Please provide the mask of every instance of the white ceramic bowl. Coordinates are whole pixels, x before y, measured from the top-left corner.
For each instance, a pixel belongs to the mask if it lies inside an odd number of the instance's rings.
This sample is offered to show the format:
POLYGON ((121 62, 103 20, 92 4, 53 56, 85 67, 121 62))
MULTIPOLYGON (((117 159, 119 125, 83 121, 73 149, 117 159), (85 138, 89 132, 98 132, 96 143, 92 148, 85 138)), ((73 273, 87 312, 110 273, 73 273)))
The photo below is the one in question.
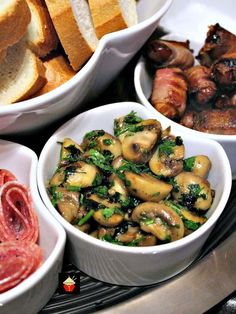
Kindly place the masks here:
MULTIPOLYGON (((228 0, 223 2, 219 0, 213 2, 209 0, 191 0, 186 3, 184 0, 176 0, 173 4, 168 12, 161 22, 161 26, 171 33, 164 38, 168 39, 181 40, 187 41, 185 40, 190 39, 190 46, 194 51, 194 55, 197 55, 199 50, 203 45, 209 25, 214 24, 218 22, 224 27, 230 31, 234 32, 236 28, 236 22, 234 18, 233 7, 235 6, 235 2, 228 0), (184 10, 180 9, 184 6, 184 10)), ((233 177, 234 180, 236 177, 236 135, 223 135, 209 134, 193 130, 178 124, 165 117, 152 106, 148 99, 150 98, 152 87, 152 78, 147 68, 145 60, 141 57, 135 68, 134 81, 135 88, 138 101, 142 103, 157 119, 160 117, 172 126, 175 126, 176 130, 181 132, 185 132, 191 136, 216 140, 222 145, 226 152, 230 161, 233 177)))
POLYGON ((38 192, 36 180, 36 170, 38 162, 38 158, 33 151, 26 147, 12 142, 0 140, 0 168, 4 168, 10 170, 17 177, 18 181, 27 185, 30 189, 35 210, 39 220, 40 234, 39 244, 43 250, 44 258, 43 264, 31 275, 21 283, 15 287, 5 292, 0 294, 0 314, 7 314, 12 313, 17 314, 36 314, 49 300, 55 291, 58 285, 58 274, 61 269, 63 258, 66 237, 64 229, 60 225, 52 216, 42 202, 38 192))
POLYGON ((105 35, 100 41, 98 46, 94 54, 81 70, 70 80, 58 88, 44 95, 28 100, 5 106, 0 106, 0 134, 14 134, 38 129, 70 113, 77 108, 85 101, 89 101, 103 91, 108 84, 110 83, 137 52, 155 29, 160 19, 170 6, 172 0, 164 0, 152 1, 138 0, 137 5, 139 23, 127 29, 105 35))
MULTIPOLYGON (((113 124, 114 118, 124 115, 133 110, 144 119, 149 118, 153 118, 153 114, 140 104, 131 102, 122 102, 99 107, 83 113, 70 120, 55 132, 45 145, 39 158, 37 178, 39 191, 42 198, 46 206, 58 221, 62 224, 66 231, 68 236, 68 240, 69 256, 72 262, 81 270, 87 274, 99 280, 114 284, 137 286, 152 284, 166 279, 178 273, 187 267, 196 257, 219 217, 223 211, 230 193, 231 185, 231 173, 228 159, 223 149, 217 142, 188 136, 183 136, 186 149, 186 157, 204 152, 212 161, 212 168, 209 177, 212 187, 216 192, 212 207, 208 213, 209 218, 205 224, 192 234, 175 242, 159 246, 145 247, 125 247, 105 242, 94 238, 82 232, 74 227, 62 217, 52 205, 46 190, 46 185, 52 176, 58 164, 60 149, 58 142, 62 141, 66 137, 70 137, 80 144, 85 133, 92 130, 99 129, 103 129, 108 132, 113 133, 113 124)), ((163 127, 167 127, 168 124, 160 119, 163 127)), ((173 127, 173 133, 177 135, 183 135, 179 132, 178 134, 173 127)))

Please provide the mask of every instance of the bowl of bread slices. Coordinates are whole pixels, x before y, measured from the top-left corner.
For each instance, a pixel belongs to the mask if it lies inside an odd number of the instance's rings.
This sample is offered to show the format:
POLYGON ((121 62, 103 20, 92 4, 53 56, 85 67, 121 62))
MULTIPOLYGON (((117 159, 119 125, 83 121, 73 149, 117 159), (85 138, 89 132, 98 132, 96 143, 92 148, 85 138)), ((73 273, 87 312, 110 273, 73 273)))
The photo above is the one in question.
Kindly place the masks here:
POLYGON ((89 101, 103 91, 142 46, 157 26, 160 19, 168 9, 171 4, 172 0, 161 0, 152 2, 128 0, 124 1, 112 0, 56 0, 3 0, 0 4, 0 125, 0 134, 18 134, 39 129, 78 109, 82 103, 89 101))

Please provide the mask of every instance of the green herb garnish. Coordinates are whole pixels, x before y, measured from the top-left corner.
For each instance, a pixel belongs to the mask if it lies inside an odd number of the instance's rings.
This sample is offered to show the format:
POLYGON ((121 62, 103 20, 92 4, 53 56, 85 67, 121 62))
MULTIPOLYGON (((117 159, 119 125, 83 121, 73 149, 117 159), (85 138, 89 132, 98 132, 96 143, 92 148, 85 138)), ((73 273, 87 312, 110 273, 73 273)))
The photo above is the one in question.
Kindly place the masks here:
POLYGON ((92 208, 84 217, 79 220, 78 225, 80 226, 84 224, 86 222, 93 216, 94 212, 94 211, 92 208))
POLYGON ((183 167, 184 171, 191 172, 194 166, 196 157, 192 157, 185 159, 183 165, 183 167))
POLYGON ((113 143, 112 139, 104 139, 103 142, 104 145, 109 146, 113 144, 113 143))
POLYGON ((62 192, 58 192, 57 190, 57 186, 52 186, 50 189, 51 197, 52 195, 51 200, 51 202, 54 207, 56 207, 57 202, 62 199, 63 195, 62 192))

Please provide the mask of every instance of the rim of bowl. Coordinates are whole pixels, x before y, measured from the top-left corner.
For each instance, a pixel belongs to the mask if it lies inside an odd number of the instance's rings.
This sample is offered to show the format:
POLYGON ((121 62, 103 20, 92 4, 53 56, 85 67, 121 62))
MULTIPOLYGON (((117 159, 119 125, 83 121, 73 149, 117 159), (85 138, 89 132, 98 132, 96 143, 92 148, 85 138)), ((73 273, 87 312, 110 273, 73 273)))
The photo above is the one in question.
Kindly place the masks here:
POLYGON ((137 62, 137 63, 134 70, 134 83, 136 94, 140 100, 143 105, 150 111, 157 116, 162 118, 165 122, 170 124, 170 125, 175 127, 175 130, 188 134, 192 136, 200 135, 203 136, 208 139, 217 140, 227 142, 231 142, 232 140, 236 140, 236 135, 230 135, 216 134, 206 133, 194 130, 181 125, 178 123, 166 117, 155 109, 148 100, 145 95, 142 88, 141 83, 142 70, 146 72, 146 68, 145 67, 146 63, 144 57, 141 56, 137 62))
MULTIPOLYGON (((214 146, 221 156, 222 162, 225 168, 224 174, 225 182, 220 200, 216 206, 215 210, 206 222, 198 229, 191 234, 183 238, 173 242, 149 247, 133 247, 121 246, 97 239, 75 228, 60 215, 51 203, 46 190, 42 169, 47 157, 48 151, 52 143, 54 143, 57 138, 57 133, 63 130, 63 128, 69 125, 71 121, 81 118, 84 114, 88 114, 89 112, 96 113, 96 111, 106 111, 115 106, 122 106, 127 108, 127 104, 132 104, 141 107, 143 112, 149 112, 148 109, 137 103, 133 102, 121 102, 117 103, 109 104, 88 110, 76 116, 65 123, 49 138, 42 150, 39 159, 37 177, 37 181, 40 195, 45 205, 52 214, 62 225, 68 233, 94 246, 100 247, 104 249, 122 253, 135 254, 143 254, 163 252, 183 247, 187 244, 190 244, 198 238, 202 236, 205 232, 215 224, 224 209, 230 195, 232 183, 232 177, 230 165, 228 158, 222 146, 217 142, 210 139, 195 139, 198 141, 204 142, 209 145, 214 146)), ((187 133, 180 132, 183 136, 187 137, 187 133)))
POLYGON ((149 26, 163 16, 170 6, 174 0, 166 0, 162 7, 154 14, 149 18, 137 24, 125 29, 115 32, 104 35, 99 41, 98 46, 95 51, 91 57, 87 62, 72 78, 57 88, 43 95, 34 98, 8 105, 2 104, 0 112, 0 116, 2 115, 29 111, 33 109, 40 109, 50 101, 59 99, 72 90, 78 83, 81 80, 85 77, 87 73, 92 71, 98 60, 101 53, 108 44, 114 40, 122 40, 123 36, 127 37, 133 33, 138 33, 142 29, 149 26))

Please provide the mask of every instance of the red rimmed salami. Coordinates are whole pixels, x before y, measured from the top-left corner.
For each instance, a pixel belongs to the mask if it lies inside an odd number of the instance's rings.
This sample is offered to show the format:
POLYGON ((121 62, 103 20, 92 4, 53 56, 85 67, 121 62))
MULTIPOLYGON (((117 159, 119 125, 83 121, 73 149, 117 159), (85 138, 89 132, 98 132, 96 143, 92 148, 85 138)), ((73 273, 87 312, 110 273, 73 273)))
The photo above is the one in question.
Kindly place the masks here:
POLYGON ((38 226, 38 220, 32 205, 32 201, 29 190, 25 185, 16 181, 10 181, 2 185, 0 192, 0 240, 1 242, 13 240, 26 240, 36 242, 38 238, 39 227, 38 226))
POLYGON ((42 250, 38 245, 30 241, 19 241, 18 240, 5 242, 0 244, 0 293, 9 290, 17 285, 25 279, 31 274, 41 265, 43 258, 42 250))
POLYGON ((0 187, 2 187, 2 185, 9 181, 13 181, 17 180, 14 174, 12 173, 8 170, 4 169, 0 169, 0 187))

